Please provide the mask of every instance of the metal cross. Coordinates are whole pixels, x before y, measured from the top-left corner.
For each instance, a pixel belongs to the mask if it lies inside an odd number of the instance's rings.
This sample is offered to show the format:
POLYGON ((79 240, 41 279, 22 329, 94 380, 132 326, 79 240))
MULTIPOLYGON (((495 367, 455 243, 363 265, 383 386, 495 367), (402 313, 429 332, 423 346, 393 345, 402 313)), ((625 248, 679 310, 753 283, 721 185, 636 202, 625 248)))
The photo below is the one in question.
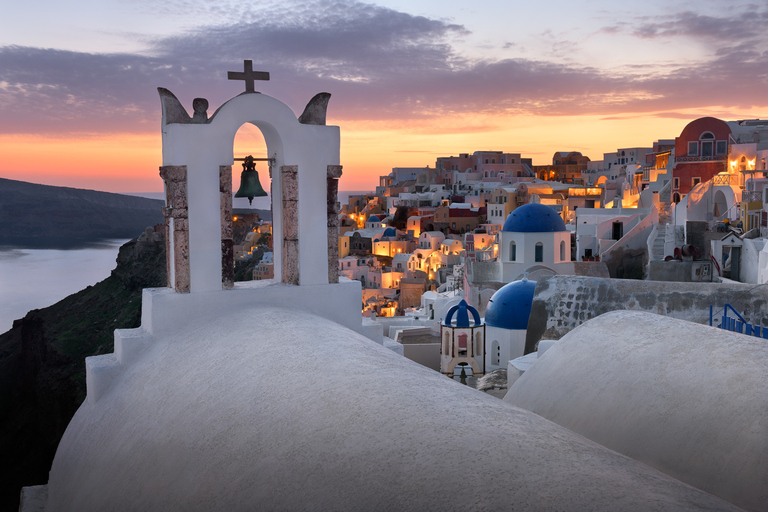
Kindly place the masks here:
POLYGON ((236 72, 228 71, 228 80, 244 80, 245 82, 246 92, 255 92, 254 84, 255 80, 269 80, 270 78, 269 72, 253 71, 252 60, 244 60, 244 72, 236 72))

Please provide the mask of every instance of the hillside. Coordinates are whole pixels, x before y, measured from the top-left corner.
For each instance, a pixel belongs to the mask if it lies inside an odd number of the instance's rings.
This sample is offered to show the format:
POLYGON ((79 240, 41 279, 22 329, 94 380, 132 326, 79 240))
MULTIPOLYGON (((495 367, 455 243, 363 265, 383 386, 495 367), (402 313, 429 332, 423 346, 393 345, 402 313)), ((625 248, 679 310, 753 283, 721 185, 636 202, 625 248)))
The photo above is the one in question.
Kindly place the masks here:
POLYGON ((12 330, 0 335, 0 474, 6 475, 0 486, 0 512, 18 510, 20 487, 46 483, 57 445, 71 418, 85 397, 85 357, 113 352, 113 332, 115 328, 131 328, 140 326, 141 289, 165 285, 165 242, 162 233, 148 233, 121 246, 117 260, 117 266, 110 277, 47 308, 31 311, 23 318, 14 322, 12 330))
POLYGON ((163 223, 161 209, 164 205, 163 201, 98 191, 42 185, 0 178, 0 246, 7 245, 35 248, 64 248, 80 246, 103 239, 128 239, 143 231, 148 226, 163 223))

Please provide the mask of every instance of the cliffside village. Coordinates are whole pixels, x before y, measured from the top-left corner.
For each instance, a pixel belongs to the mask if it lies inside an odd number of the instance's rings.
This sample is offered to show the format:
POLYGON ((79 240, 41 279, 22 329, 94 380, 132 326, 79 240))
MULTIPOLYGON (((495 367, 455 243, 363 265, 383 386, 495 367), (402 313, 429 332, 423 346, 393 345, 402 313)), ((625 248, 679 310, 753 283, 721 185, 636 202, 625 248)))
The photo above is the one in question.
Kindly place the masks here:
MULTIPOLYGON (((562 274, 689 282, 693 281, 762 283, 768 280, 768 253, 765 249, 767 192, 768 120, 726 121, 709 117, 692 120, 676 138, 656 140, 651 146, 619 148, 596 162, 576 151, 554 153, 551 165, 535 166, 519 153, 484 151, 437 158, 434 167, 393 169, 371 194, 350 196, 339 215, 339 275, 362 282, 362 314, 376 317, 411 316, 434 319, 436 305, 460 295, 483 314, 489 298, 500 286, 524 277, 533 280, 544 275, 562 274), (508 217, 520 207, 532 203, 548 206, 563 220, 566 231, 518 232, 507 230, 508 217)), ((249 257, 268 224, 248 233, 237 251, 239 260, 249 257)), ((272 253, 266 251, 254 271, 254 279, 272 279, 272 253)))
POLYGON ((143 289, 141 327, 115 330, 114 353, 85 358, 87 397, 60 440, 46 484, 22 488, 21 511, 137 509, 237 510, 255 503, 270 509, 471 510, 481 503, 488 509, 639 510, 758 510, 766 512, 765 380, 768 297, 754 283, 766 282, 765 219, 767 131, 759 120, 727 122, 711 118, 692 120, 678 137, 641 148, 621 148, 596 163, 577 153, 556 153, 551 166, 534 166, 519 154, 489 151, 438 158, 434 168, 397 168, 382 178, 375 192, 338 202, 340 129, 325 124, 326 97, 316 95, 299 118, 280 101, 254 91, 252 84, 219 108, 213 120, 196 111, 192 119, 172 92, 162 88, 166 251, 168 286, 143 289), (233 209, 231 170, 232 133, 247 121, 262 127, 272 163, 272 224, 233 209), (472 391, 425 367, 459 380, 481 376, 477 388, 498 383, 503 401, 472 391), (724 313, 716 330, 699 324, 725 303, 742 309, 739 323, 724 313), (254 281, 235 284, 237 262, 258 261, 254 281), (208 186, 217 167, 220 186, 208 186), (485 471, 467 471, 468 460, 485 471))

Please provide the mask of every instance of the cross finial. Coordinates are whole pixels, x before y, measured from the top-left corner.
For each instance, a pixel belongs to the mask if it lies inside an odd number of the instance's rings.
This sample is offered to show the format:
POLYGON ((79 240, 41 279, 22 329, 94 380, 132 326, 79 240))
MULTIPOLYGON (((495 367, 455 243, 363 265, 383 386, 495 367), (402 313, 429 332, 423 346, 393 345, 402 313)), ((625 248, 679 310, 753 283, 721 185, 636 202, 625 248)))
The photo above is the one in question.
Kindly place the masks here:
POLYGON ((254 86, 255 80, 269 80, 270 76, 268 72, 254 71, 253 70, 252 60, 244 60, 244 72, 236 72, 228 71, 228 80, 244 80, 245 82, 246 92, 256 92, 254 86))

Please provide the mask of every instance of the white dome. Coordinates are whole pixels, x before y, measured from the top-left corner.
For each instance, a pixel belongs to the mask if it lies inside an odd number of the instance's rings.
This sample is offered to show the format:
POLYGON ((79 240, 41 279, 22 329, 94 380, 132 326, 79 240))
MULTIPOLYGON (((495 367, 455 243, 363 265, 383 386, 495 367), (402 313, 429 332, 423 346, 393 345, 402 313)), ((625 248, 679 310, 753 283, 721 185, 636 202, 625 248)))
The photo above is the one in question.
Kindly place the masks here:
POLYGON ((644 312, 615 311, 588 321, 565 335, 511 386, 504 400, 534 412, 606 446, 650 465, 685 482, 722 497, 746 509, 768 511, 768 437, 766 430, 768 423, 768 353, 765 340, 644 312))
POLYGON ((512 504, 519 510, 647 510, 652 500, 654 510, 736 510, 730 505, 594 443, 540 417, 469 388, 395 354, 338 324, 298 310, 252 307, 215 318, 202 318, 155 342, 117 377, 96 403, 86 402, 76 414, 62 439, 50 473, 47 511, 266 510, 507 510, 512 504))

